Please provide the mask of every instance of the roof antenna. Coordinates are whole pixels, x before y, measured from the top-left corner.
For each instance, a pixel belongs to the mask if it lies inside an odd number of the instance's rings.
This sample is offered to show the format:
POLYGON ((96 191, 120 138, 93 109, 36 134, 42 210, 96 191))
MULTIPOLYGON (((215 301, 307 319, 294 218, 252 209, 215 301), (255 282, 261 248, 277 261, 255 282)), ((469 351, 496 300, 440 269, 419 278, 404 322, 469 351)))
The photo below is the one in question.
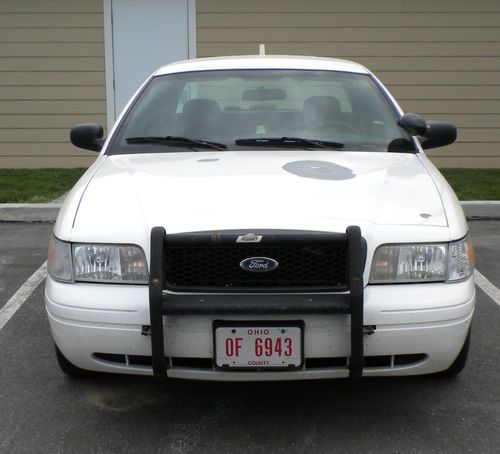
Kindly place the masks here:
POLYGON ((266 55, 265 48, 265 44, 261 43, 259 46, 259 54, 260 56, 264 56, 266 55))

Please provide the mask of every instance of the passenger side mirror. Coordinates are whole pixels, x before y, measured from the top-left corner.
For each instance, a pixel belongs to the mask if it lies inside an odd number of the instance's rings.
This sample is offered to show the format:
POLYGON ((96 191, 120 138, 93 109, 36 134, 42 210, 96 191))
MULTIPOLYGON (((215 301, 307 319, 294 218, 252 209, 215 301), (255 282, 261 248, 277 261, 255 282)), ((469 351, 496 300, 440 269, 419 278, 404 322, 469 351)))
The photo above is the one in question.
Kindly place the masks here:
POLYGON ((102 126, 94 123, 85 123, 83 124, 78 124, 71 128, 70 133, 70 142, 77 147, 93 151, 100 152, 105 141, 103 138, 104 131, 102 126))
POLYGON ((445 146, 455 142, 457 135, 457 127, 451 123, 443 121, 427 121, 427 130, 424 136, 420 140, 423 149, 427 149, 445 146))
POLYGON ((409 113, 403 115, 398 121, 398 125, 404 129, 409 134, 413 136, 418 136, 422 146, 425 149, 440 147, 453 143, 457 137, 457 127, 451 123, 442 121, 425 121, 420 115, 409 113))
POLYGON ((397 123, 402 128, 409 134, 413 136, 423 136, 426 132, 427 128, 427 124, 425 120, 419 115, 411 113, 407 113, 400 117, 397 123))

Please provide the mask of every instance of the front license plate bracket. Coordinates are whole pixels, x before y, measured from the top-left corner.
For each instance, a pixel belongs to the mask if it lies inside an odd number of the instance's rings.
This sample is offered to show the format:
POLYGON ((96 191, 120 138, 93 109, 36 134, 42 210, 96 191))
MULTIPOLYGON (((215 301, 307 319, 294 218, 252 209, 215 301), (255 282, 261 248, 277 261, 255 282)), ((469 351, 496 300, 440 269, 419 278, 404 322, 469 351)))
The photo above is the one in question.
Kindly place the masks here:
POLYGON ((304 364, 304 322, 300 320, 289 320, 265 322, 261 321, 238 321, 216 320, 213 324, 213 363, 215 369, 225 371, 253 371, 257 372, 274 371, 286 371, 302 369, 304 364))

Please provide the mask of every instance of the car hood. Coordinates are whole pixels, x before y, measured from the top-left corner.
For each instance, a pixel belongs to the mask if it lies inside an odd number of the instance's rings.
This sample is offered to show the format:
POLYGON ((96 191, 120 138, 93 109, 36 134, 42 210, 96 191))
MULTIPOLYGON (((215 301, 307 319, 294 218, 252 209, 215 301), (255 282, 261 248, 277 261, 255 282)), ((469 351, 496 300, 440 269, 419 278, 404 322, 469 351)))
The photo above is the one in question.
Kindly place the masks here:
POLYGON ((442 202, 433 180, 415 154, 393 153, 288 150, 284 151, 254 150, 256 151, 156 153, 108 156, 89 183, 80 202, 73 227, 73 240, 90 240, 89 236, 103 240, 124 241, 131 237, 122 232, 148 232, 153 226, 162 225, 169 232, 233 229, 285 229, 326 230, 355 223, 432 226, 446 226, 447 222, 442 202))

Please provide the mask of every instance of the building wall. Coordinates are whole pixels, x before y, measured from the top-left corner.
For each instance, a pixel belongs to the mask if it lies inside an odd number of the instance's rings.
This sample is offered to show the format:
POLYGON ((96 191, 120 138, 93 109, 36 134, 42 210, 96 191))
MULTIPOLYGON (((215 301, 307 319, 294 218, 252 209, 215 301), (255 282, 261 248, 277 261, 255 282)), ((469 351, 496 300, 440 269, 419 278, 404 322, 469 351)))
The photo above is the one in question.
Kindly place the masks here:
MULTIPOLYGON (((419 113, 430 119, 448 119, 459 126, 458 143, 428 153, 439 166, 458 167, 500 167, 500 0, 494 0, 343 0, 251 0, 197 0, 197 53, 199 57, 218 55, 257 53, 259 42, 266 43, 268 53, 330 56, 351 59, 367 65, 387 85, 406 111, 419 113)), ((74 167, 89 165, 97 155, 74 147, 69 143, 68 131, 72 124, 90 121, 106 124, 104 55, 103 0, 0 0, 0 167, 74 167)))
POLYGON ((197 0, 197 57, 238 54, 254 54, 258 52, 258 43, 265 43, 268 54, 301 54, 336 57, 350 59, 366 65, 387 85, 405 111, 420 113, 427 119, 444 119, 454 122, 459 128, 458 142, 450 146, 428 151, 436 165, 450 167, 500 167, 500 0, 494 0, 357 0, 258 0, 246 1, 224 0, 197 0))
POLYGON ((69 167, 88 166, 96 157, 95 153, 77 149, 69 143, 69 128, 74 124, 82 122, 99 122, 106 125, 103 21, 102 0, 0 0, 0 167, 69 167))

